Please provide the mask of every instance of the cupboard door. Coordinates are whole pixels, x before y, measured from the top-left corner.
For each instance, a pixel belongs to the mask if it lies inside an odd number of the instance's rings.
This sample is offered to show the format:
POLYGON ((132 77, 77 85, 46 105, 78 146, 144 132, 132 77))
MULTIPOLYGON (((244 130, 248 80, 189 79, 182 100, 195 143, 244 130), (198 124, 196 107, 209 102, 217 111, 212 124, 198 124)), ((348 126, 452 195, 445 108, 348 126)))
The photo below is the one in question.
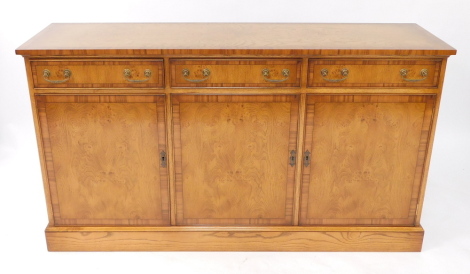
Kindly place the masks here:
POLYGON ((301 197, 301 210, 300 223, 304 225, 413 225, 417 207, 419 191, 422 177, 434 106, 435 96, 320 96, 310 95, 307 100, 306 135, 305 151, 310 153, 310 166, 304 167, 301 197))
POLYGON ((294 174, 295 166, 290 164, 291 152, 295 153, 297 140, 298 114, 298 96, 226 96, 183 95, 172 97, 175 144, 176 198, 176 216, 178 225, 292 225, 293 210, 294 174))
POLYGON ((165 135, 164 96, 99 96, 95 95, 71 96, 48 96, 36 96, 48 179, 50 190, 55 225, 169 225, 169 198, 166 166, 160 162, 160 153, 166 150, 165 135))

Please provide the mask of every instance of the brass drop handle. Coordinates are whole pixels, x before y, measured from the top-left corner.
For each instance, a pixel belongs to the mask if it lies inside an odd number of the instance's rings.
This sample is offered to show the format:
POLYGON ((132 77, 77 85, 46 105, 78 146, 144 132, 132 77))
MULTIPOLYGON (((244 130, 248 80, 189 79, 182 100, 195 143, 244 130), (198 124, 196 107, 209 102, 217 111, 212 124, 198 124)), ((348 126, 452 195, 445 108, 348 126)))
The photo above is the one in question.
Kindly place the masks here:
POLYGON ((422 69, 420 72, 420 73, 423 78, 419 79, 408 79, 407 76, 408 70, 406 69, 401 69, 400 72, 400 74, 403 80, 410 82, 417 82, 422 81, 426 79, 427 79, 428 74, 428 70, 426 69, 422 69))
POLYGON ((146 79, 139 80, 135 79, 131 79, 132 75, 132 73, 131 69, 124 69, 123 73, 124 77, 128 82, 139 83, 148 81, 150 79, 152 72, 150 69, 145 69, 144 72, 144 77, 145 75, 146 79))
POLYGON ((202 73, 204 77, 203 79, 191 79, 187 78, 190 74, 190 70, 185 68, 185 69, 182 70, 182 74, 184 79, 189 82, 197 83, 202 82, 208 79, 211 73, 211 71, 210 70, 206 68, 202 70, 202 73))
POLYGON ((284 77, 283 79, 270 79, 270 73, 269 69, 266 68, 262 70, 262 74, 265 81, 277 83, 279 82, 283 82, 287 80, 288 80, 290 74, 290 70, 288 69, 283 69, 281 72, 284 77))
POLYGON ((347 79, 349 74, 349 70, 346 68, 341 69, 341 71, 340 71, 343 78, 339 79, 330 79, 325 77, 327 77, 329 73, 328 69, 325 68, 320 71, 323 80, 330 82, 336 83, 339 82, 343 81, 347 79))
POLYGON ((58 84, 63 83, 69 81, 70 77, 71 77, 72 73, 71 71, 67 69, 63 70, 63 75, 65 79, 63 80, 50 80, 49 78, 51 74, 51 72, 47 69, 46 68, 43 72, 43 76, 44 80, 51 83, 58 84))

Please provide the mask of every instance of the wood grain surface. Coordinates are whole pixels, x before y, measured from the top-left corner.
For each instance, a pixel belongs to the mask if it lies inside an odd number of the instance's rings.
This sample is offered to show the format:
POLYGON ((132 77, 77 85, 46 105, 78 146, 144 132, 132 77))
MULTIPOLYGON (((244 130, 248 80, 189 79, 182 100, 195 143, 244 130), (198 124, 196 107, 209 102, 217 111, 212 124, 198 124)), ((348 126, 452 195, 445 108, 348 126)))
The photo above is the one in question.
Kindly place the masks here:
POLYGON ((254 251, 421 251, 424 232, 419 224, 447 57, 456 54, 455 49, 415 24, 144 23, 68 24, 51 25, 18 48, 15 53, 24 56, 35 123, 49 217, 46 235, 49 251, 151 251, 155 250, 254 251), (50 81, 62 80, 67 68, 73 75, 63 83, 48 83, 43 75, 45 69, 51 70, 50 81), (212 72, 206 80, 196 83, 205 77, 201 71, 206 68, 212 72), (348 77, 340 82, 342 68, 348 68, 348 77), (406 78, 418 81, 406 81, 399 72, 408 69, 406 78), (161 165, 161 151, 165 152, 166 167, 161 165), (282 69, 290 69, 289 78, 282 75, 282 69), (123 69, 131 69, 131 75, 126 79, 123 69), (152 75, 146 79, 145 69, 152 69, 152 75), (428 70, 426 80, 420 73, 423 68, 428 70), (328 75, 322 77, 320 70, 328 69, 328 75), (269 76, 263 76, 262 69, 269 69, 269 76), (186 68, 191 72, 186 77, 181 72, 186 68), (306 167, 306 150, 311 153, 306 167))
POLYGON ((416 201, 422 176, 422 169, 431 123, 431 114, 427 110, 433 108, 434 96, 309 96, 307 108, 306 150, 311 152, 312 160, 309 168, 304 169, 304 177, 302 197, 301 224, 330 224, 355 225, 359 224, 376 225, 413 225, 416 212, 416 201))
POLYGON ((297 59, 256 59, 248 60, 244 59, 240 60, 234 59, 216 59, 212 60, 202 59, 171 59, 171 86, 174 87, 300 87, 301 69, 301 60, 297 59), (198 83, 191 82, 191 80, 201 80, 206 78, 202 73, 202 69, 209 69, 211 73, 206 80, 198 83), (182 73, 183 69, 187 69, 191 72, 189 76, 183 77, 182 73), (264 69, 269 69, 269 76, 264 77, 262 73, 264 69), (289 74, 287 77, 282 74, 283 69, 289 69, 289 74), (269 80, 276 81, 281 82, 270 82, 269 80))
POLYGON ((293 205, 294 167, 289 165, 290 151, 296 149, 297 136, 298 100, 296 96, 174 96, 173 101, 173 114, 175 129, 175 153, 177 200, 177 224, 219 224, 223 225, 238 224, 288 224, 292 223, 293 205))
POLYGON ((301 55, 305 54, 316 55, 394 55, 398 56, 415 55, 449 55, 456 54, 456 50, 416 24, 324 24, 240 23, 151 23, 131 24, 119 23, 83 24, 69 23, 67 24, 52 24, 17 49, 16 54, 35 56, 95 56, 100 55, 104 56, 131 55, 136 56, 185 54, 190 55, 259 55, 263 54, 280 55, 301 55))
POLYGON ((309 74, 308 85, 311 87, 408 87, 437 87, 439 80, 440 60, 384 60, 365 60, 341 59, 337 60, 333 59, 311 59, 309 62, 309 74), (348 69, 349 73, 345 80, 337 82, 331 82, 327 80, 333 80, 344 79, 340 72, 343 69, 348 69), (408 71, 406 79, 416 80, 423 79, 419 81, 413 82, 407 81, 403 79, 400 73, 401 68, 408 71), (427 69, 428 75, 424 78, 420 73, 422 69, 427 69), (321 73, 322 69, 328 69, 328 75, 324 78, 321 73))
POLYGON ((49 228, 45 231, 49 251, 399 251, 420 251, 424 232, 421 227, 399 228, 357 228, 325 227, 313 228, 291 227, 272 228, 248 227, 233 228, 221 227, 193 227, 143 228, 122 229, 110 227, 95 228, 89 227, 82 230, 76 230, 68 228, 49 228))
POLYGON ((50 183, 55 223, 65 225, 109 224, 120 225, 162 225, 169 224, 169 200, 166 168, 160 168, 159 154, 161 150, 165 150, 165 130, 163 97, 157 96, 36 96, 37 100, 46 156, 48 177, 50 183))
POLYGON ((162 60, 136 60, 128 59, 126 60, 89 60, 85 61, 61 60, 35 61, 31 62, 32 74, 35 88, 131 88, 158 88, 163 87, 163 64, 162 60), (65 80, 63 73, 65 69, 70 70, 72 74, 69 80, 63 83, 51 83, 46 81, 43 76, 43 71, 47 69, 51 72, 50 80, 65 80), (129 82, 124 75, 125 68, 131 70, 131 75, 127 79, 134 81, 146 81, 142 82, 129 82), (143 72, 148 69, 151 71, 151 76, 147 78, 143 72))

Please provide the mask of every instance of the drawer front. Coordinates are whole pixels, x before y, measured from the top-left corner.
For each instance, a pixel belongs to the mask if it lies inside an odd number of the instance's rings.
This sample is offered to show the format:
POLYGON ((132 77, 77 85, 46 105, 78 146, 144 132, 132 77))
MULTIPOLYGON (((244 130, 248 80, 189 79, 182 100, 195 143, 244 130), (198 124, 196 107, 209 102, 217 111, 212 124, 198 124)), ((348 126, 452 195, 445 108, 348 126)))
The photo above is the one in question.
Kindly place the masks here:
POLYGON ((330 60, 313 60, 309 60, 308 87, 333 87, 337 86, 346 87, 437 87, 440 69, 440 60, 330 60))
POLYGON ((117 60, 98 61, 94 60, 92 61, 32 61, 32 70, 34 86, 37 88, 159 88, 163 87, 163 60, 127 60, 123 61, 117 60))
POLYGON ((301 60, 294 59, 288 60, 275 59, 267 60, 224 60, 220 59, 210 60, 203 60, 173 59, 171 62, 171 86, 174 87, 300 87, 301 64, 301 60))

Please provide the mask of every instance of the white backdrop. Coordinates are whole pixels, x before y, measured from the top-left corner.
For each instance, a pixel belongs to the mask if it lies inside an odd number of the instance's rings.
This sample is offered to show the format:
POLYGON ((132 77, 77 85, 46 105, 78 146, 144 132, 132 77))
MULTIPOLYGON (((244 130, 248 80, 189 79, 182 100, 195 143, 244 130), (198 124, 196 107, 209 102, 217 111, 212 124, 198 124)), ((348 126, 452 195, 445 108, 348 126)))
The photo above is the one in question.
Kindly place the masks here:
POLYGON ((468 83, 470 68, 470 6, 466 0, 395 0, 391 1, 357 0, 320 1, 316 0, 243 0, 233 1, 211 0, 127 0, 101 1, 97 0, 65 1, 48 1, 4 0, 0 5, 0 273, 36 273, 44 271, 52 273, 266 273, 470 273, 470 103, 470 89, 468 83), (43 231, 48 223, 23 60, 14 54, 14 49, 52 22, 328 22, 351 23, 417 23, 458 50, 458 54, 449 60, 422 218, 422 224, 426 231, 422 253, 342 253, 184 252, 96 253, 47 253, 43 231))

